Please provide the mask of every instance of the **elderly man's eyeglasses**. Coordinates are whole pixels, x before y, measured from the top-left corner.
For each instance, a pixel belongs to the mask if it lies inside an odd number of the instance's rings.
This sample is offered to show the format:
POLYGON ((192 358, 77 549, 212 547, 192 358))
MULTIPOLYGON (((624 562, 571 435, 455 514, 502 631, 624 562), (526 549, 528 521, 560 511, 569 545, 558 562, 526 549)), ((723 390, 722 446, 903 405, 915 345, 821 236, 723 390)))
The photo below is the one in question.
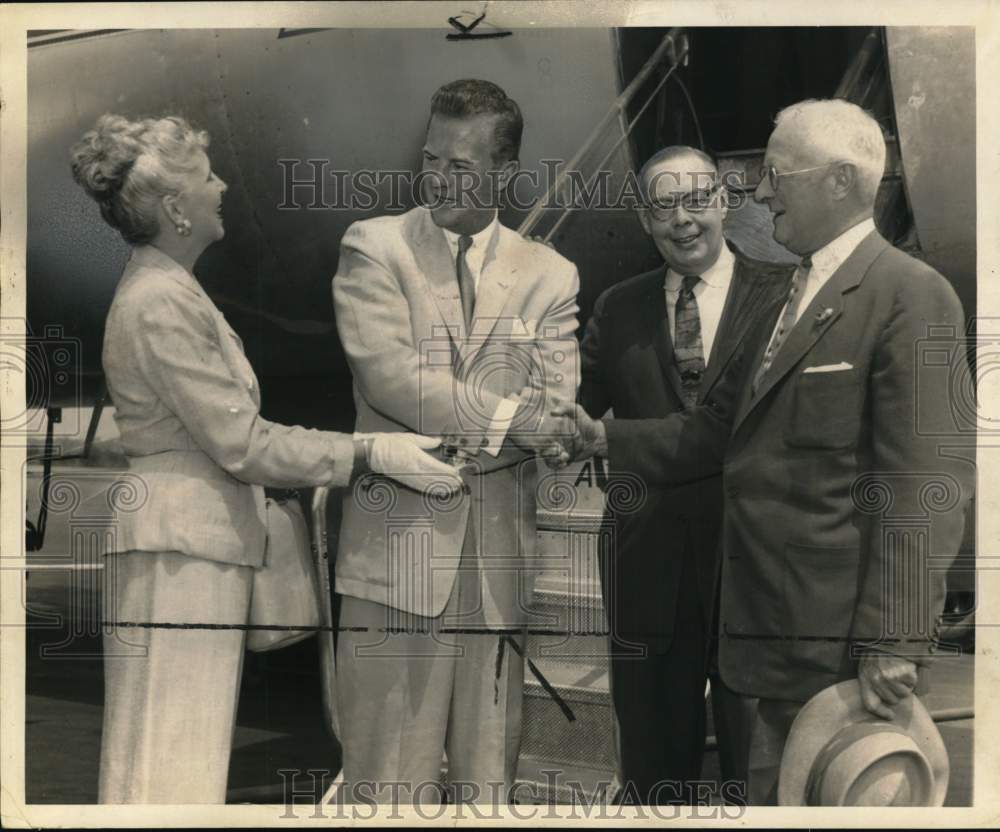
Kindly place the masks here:
POLYGON ((685 211, 697 214, 702 213, 717 205, 716 196, 720 186, 716 185, 710 188, 697 190, 681 194, 671 194, 662 196, 650 201, 645 207, 656 220, 661 221, 669 220, 678 208, 683 207, 685 211))
POLYGON ((841 164, 843 160, 839 160, 818 166, 791 171, 780 172, 772 165, 762 166, 760 173, 760 180, 762 181, 766 178, 772 191, 777 191, 781 177, 789 176, 811 172, 831 167, 835 165, 841 164))

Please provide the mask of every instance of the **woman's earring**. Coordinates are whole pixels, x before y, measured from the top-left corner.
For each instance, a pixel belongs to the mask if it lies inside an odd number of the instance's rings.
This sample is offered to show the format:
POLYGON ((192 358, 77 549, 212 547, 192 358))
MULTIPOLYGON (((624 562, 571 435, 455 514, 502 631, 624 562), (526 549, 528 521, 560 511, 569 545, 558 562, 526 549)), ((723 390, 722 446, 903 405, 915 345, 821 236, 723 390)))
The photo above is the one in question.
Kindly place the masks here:
POLYGON ((191 232, 191 222, 187 219, 181 219, 175 227, 179 236, 188 236, 191 232))

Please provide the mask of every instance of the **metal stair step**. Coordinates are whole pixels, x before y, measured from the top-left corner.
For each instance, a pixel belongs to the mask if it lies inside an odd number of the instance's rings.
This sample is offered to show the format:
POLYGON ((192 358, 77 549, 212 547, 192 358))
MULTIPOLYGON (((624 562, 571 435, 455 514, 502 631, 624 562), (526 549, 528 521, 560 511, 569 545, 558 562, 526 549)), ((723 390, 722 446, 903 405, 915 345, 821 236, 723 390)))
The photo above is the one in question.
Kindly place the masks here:
POLYGON ((557 766, 571 766, 599 770, 613 770, 615 766, 613 715, 608 684, 608 671, 605 657, 603 664, 573 663, 540 658, 536 663, 540 671, 573 711, 576 720, 571 723, 526 666, 525 675, 522 753, 557 766))
POLYGON ((600 807, 608 804, 616 789, 615 773, 612 768, 593 768, 555 764, 551 761, 522 753, 519 760, 515 798, 519 805, 571 805, 600 807))
POLYGON ((545 515, 539 533, 540 572, 535 580, 531 607, 534 617, 530 625, 529 650, 533 658, 561 659, 567 661, 592 661, 606 666, 606 624, 599 576, 597 542, 602 516, 593 512, 582 514, 545 515))
POLYGON ((530 626, 528 641, 529 655, 535 659, 539 658, 596 663, 606 667, 607 645, 607 629, 602 600, 598 590, 585 594, 568 592, 563 589, 536 585, 531 607, 534 618, 530 626))

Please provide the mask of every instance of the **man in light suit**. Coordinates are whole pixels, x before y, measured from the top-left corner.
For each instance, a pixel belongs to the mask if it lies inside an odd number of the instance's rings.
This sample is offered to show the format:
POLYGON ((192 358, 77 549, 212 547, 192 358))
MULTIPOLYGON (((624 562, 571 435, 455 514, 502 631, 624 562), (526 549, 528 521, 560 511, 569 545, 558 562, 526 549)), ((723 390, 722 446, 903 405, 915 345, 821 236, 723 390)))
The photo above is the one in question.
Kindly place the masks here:
POLYGON ((725 493, 720 614, 720 671, 728 687, 760 699, 751 742, 749 789, 753 804, 774 804, 781 753, 793 719, 810 696, 839 681, 857 677, 864 705, 875 715, 891 720, 892 706, 913 693, 919 671, 935 651, 947 567, 961 543, 965 507, 974 483, 974 467, 952 448, 954 432, 942 438, 941 426, 956 425, 939 371, 928 351, 951 358, 953 378, 961 390, 969 372, 959 341, 965 325, 961 306, 950 284, 931 267, 892 247, 873 227, 873 205, 885 162, 885 144, 879 125, 861 109, 844 101, 806 101, 781 111, 768 145, 756 198, 768 204, 775 218, 775 239, 803 258, 776 325, 744 353, 748 371, 734 374, 699 408, 659 420, 579 421, 576 454, 605 453, 613 470, 633 472, 652 482, 682 481, 711 465, 722 466, 725 493))
POLYGON ((358 431, 407 431, 446 436, 473 472, 467 479, 470 495, 435 502, 405 488, 359 487, 345 499, 336 570, 336 590, 343 595, 338 656, 338 686, 345 778, 361 801, 433 802, 445 750, 450 781, 463 784, 452 800, 503 801, 515 775, 520 738, 523 640, 496 632, 524 627, 535 553, 535 451, 549 446, 558 421, 545 416, 557 396, 572 401, 578 381, 576 340, 578 275, 573 265, 546 246, 526 240, 497 222, 497 197, 516 169, 523 122, 516 103, 490 82, 469 80, 448 83, 434 94, 423 154, 424 208, 354 223, 344 236, 333 291, 339 332, 354 376, 358 431))
MULTIPOLYGON (((744 781, 753 702, 730 691, 719 679, 713 638, 719 571, 717 549, 722 523, 722 481, 717 473, 680 487, 649 487, 643 506, 626 514, 607 510, 617 533, 601 537, 602 586, 611 639, 611 686, 618 728, 618 750, 623 794, 652 803, 693 799, 690 785, 700 777, 706 734, 705 684, 710 678, 723 781, 744 781)), ((751 260, 722 236, 729 201, 712 158, 692 147, 665 147, 648 160, 639 173, 646 203, 639 211, 639 220, 667 264, 617 284, 598 297, 581 346, 582 378, 579 400, 590 416, 601 417, 611 406, 617 419, 655 418, 692 408, 708 399, 743 341, 761 324, 772 325, 788 290, 794 268, 751 260)))

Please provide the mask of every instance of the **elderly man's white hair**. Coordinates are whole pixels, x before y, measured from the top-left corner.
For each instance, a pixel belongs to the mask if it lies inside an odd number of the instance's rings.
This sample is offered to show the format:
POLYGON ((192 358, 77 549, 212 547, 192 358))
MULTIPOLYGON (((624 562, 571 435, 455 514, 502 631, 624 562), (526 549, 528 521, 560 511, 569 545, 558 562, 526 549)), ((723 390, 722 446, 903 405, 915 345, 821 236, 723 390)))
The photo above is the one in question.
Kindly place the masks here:
POLYGON ((877 121, 858 105, 839 99, 824 99, 798 102, 781 110, 774 121, 777 126, 793 130, 799 139, 805 142, 816 151, 818 164, 843 160, 853 163, 857 167, 860 192, 865 199, 873 202, 885 169, 886 147, 883 132, 877 121))

